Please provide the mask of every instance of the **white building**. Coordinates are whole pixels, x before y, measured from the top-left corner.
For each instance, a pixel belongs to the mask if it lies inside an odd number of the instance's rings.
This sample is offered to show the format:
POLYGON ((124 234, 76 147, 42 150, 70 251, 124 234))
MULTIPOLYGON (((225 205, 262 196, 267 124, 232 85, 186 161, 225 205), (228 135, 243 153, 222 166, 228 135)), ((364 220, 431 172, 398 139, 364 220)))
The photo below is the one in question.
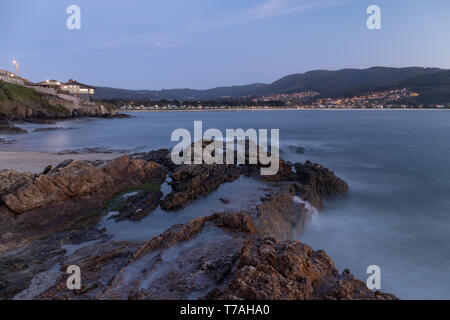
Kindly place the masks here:
POLYGON ((10 83, 18 85, 24 85, 27 80, 20 77, 11 72, 3 70, 0 70, 0 80, 10 83))
POLYGON ((61 91, 76 95, 93 95, 95 92, 95 87, 90 86, 83 84, 71 79, 67 83, 63 84, 60 88, 61 91))

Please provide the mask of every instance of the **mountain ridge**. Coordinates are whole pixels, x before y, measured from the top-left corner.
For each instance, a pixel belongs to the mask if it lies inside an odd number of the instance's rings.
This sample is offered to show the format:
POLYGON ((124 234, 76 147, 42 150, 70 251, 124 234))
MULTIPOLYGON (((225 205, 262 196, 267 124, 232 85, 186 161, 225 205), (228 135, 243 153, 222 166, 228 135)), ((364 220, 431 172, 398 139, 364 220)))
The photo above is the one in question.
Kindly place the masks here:
POLYGON ((146 90, 134 90, 104 87, 97 87, 95 99, 120 99, 139 100, 162 99, 195 100, 236 99, 246 97, 258 97, 266 95, 288 93, 299 91, 317 91, 323 97, 346 95, 366 91, 401 86, 407 80, 422 76, 429 76, 447 70, 438 68, 415 67, 399 68, 374 66, 366 69, 359 69, 349 68, 332 71, 328 70, 314 70, 303 73, 298 73, 285 76, 269 84, 261 83, 256 83, 245 85, 225 86, 202 90, 185 88, 181 89, 146 90))

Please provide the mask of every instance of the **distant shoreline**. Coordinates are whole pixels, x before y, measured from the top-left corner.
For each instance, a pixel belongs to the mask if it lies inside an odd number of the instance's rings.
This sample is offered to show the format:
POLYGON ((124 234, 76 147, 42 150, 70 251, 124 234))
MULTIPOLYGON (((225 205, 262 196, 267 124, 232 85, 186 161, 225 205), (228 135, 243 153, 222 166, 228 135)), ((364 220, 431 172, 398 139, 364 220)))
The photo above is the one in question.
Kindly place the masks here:
POLYGON ((428 108, 430 109, 422 108, 423 109, 415 108, 397 108, 375 109, 363 109, 353 108, 349 109, 341 108, 316 108, 312 109, 302 108, 285 108, 281 109, 277 108, 257 108, 253 109, 239 108, 234 109, 209 109, 187 110, 176 109, 172 110, 142 110, 138 109, 134 110, 124 110, 120 109, 119 112, 209 112, 217 112, 246 111, 450 111, 450 109, 428 108))
POLYGON ((52 165, 54 167, 65 160, 70 159, 77 161, 82 160, 88 161, 103 160, 111 160, 119 157, 125 154, 113 153, 109 154, 101 153, 77 154, 57 154, 48 152, 28 151, 0 151, 0 157, 1 161, 0 170, 13 170, 21 172, 41 173, 48 165, 52 165))

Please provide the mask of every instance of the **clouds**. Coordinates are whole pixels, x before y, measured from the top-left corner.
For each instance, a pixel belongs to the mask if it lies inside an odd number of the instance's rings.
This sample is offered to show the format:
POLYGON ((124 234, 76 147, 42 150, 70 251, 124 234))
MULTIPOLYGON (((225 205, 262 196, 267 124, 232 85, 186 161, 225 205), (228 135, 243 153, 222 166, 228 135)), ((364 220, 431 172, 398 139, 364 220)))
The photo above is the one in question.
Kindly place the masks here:
POLYGON ((313 1, 297 0, 267 0, 259 6, 248 11, 248 17, 254 20, 255 19, 267 18, 275 16, 297 13, 304 11, 308 9, 321 6, 324 1, 318 0, 313 1))
POLYGON ((219 27, 236 25, 283 16, 299 14, 315 10, 325 9, 332 7, 341 6, 360 1, 363 0, 263 0, 259 5, 241 10, 233 15, 221 19, 217 19, 208 26, 213 27, 219 27))
POLYGON ((108 49, 120 47, 128 47, 137 46, 142 47, 165 48, 169 48, 178 46, 179 44, 174 42, 167 36, 159 35, 155 35, 139 34, 137 35, 127 36, 116 39, 104 41, 97 44, 91 47, 91 49, 108 49))

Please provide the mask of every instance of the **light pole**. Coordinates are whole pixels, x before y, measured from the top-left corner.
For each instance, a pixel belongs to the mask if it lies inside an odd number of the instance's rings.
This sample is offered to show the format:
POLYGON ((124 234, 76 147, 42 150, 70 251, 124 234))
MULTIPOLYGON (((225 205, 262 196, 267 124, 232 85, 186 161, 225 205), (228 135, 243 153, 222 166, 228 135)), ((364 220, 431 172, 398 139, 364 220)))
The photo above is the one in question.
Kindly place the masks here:
POLYGON ((17 61, 15 60, 13 60, 12 63, 16 66, 17 74, 19 73, 19 65, 17 61))

